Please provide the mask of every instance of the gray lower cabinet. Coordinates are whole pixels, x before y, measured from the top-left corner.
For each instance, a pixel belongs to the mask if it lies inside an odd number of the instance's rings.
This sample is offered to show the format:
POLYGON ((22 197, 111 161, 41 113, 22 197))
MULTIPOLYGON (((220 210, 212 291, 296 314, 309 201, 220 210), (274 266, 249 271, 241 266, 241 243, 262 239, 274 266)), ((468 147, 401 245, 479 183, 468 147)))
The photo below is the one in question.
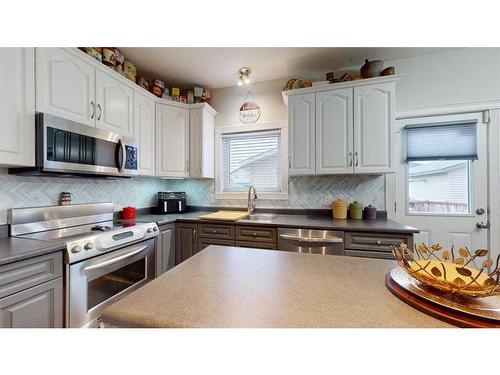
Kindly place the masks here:
POLYGON ((63 279, 59 278, 45 283, 11 295, 7 297, 0 299, 0 328, 59 328, 63 327, 63 279))
POLYGON ((197 251, 197 224, 185 223, 176 223, 176 264, 180 263, 194 255, 197 251))
POLYGON ((363 257, 387 259, 394 259, 392 252, 392 246, 404 243, 408 245, 411 249, 413 246, 413 234, 401 233, 378 233, 356 232, 345 232, 345 255, 359 257, 363 257))
POLYGON ((56 252, 19 261, 0 266, 0 328, 40 328, 63 327, 63 273, 62 252, 56 252))
POLYGON ((160 232, 157 238, 156 247, 156 277, 160 276, 163 273, 174 267, 176 262, 175 231, 175 224, 167 224, 159 227, 160 232))

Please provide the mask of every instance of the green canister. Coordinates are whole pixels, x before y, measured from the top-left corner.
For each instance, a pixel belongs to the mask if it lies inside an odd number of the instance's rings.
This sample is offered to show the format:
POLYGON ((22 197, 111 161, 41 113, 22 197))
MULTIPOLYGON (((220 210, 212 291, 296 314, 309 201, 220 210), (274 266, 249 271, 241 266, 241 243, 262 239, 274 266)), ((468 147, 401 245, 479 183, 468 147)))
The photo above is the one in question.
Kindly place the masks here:
POLYGON ((361 220, 362 218, 363 206, 359 203, 356 200, 349 205, 350 217, 352 219, 361 220))

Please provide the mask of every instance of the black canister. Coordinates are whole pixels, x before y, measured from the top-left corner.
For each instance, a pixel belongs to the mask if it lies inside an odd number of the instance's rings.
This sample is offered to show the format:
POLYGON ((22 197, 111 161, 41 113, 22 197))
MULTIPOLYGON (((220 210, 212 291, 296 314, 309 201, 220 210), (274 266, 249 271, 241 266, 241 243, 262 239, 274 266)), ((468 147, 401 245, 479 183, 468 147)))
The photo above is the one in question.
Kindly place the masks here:
POLYGON ((368 220, 376 220, 377 212, 377 210, 375 206, 369 205, 365 207, 364 206, 363 215, 363 219, 368 220))

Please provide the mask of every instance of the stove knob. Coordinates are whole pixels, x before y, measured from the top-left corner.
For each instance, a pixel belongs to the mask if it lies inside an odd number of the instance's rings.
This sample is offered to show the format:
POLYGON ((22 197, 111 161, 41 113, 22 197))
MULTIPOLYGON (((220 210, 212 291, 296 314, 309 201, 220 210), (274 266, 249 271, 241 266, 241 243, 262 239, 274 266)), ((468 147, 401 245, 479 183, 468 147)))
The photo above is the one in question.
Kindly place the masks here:
POLYGON ((152 228, 147 228, 147 233, 151 233, 152 232, 152 228))
POLYGON ((93 249, 94 246, 92 242, 89 242, 85 244, 84 247, 85 250, 89 250, 93 249))
POLYGON ((81 246, 77 245, 76 244, 73 248, 72 246, 71 252, 74 253, 78 253, 82 250, 81 246))
POLYGON ((158 229, 157 227, 153 227, 153 231, 155 232, 159 230, 158 229))

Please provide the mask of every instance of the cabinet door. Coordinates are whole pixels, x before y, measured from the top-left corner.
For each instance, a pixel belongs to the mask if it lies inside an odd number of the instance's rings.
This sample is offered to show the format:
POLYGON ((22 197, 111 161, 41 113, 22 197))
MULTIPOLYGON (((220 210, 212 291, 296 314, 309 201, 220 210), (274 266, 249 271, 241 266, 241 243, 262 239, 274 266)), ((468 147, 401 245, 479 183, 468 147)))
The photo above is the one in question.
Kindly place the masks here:
POLYGON ((393 171, 392 153, 393 153, 392 131, 395 111, 395 83, 386 83, 377 85, 359 86, 354 88, 354 173, 385 173, 393 171))
POLYGON ((35 166, 35 122, 34 118, 35 108, 34 48, 0 48, 0 121, 2 132, 6 136, 0 137, 0 165, 7 166, 35 166))
POLYGON ((95 127, 95 68, 80 58, 61 48, 36 48, 36 111, 48 113, 74 121, 95 127))
POLYGON ((315 93, 309 93, 307 94, 290 96, 289 101, 288 110, 289 154, 289 175, 310 175, 315 174, 315 93))
POLYGON ((156 271, 156 275, 157 277, 163 273, 174 267, 176 262, 175 251, 175 227, 172 223, 172 225, 160 226, 160 233, 157 239, 157 243, 156 260, 157 264, 156 271))
POLYGON ((189 117, 189 142, 190 140, 189 149, 189 173, 190 177, 195 178, 201 178, 203 174, 203 130, 203 109, 199 108, 190 110, 189 117))
POLYGON ((213 239, 200 238, 198 241, 197 252, 199 252, 211 245, 230 246, 232 247, 235 246, 235 242, 233 240, 213 239))
POLYGON ((98 70, 96 72, 96 123, 97 127, 105 129, 124 136, 133 137, 133 90, 125 84, 109 74, 98 70))
POLYGON ((63 286, 62 277, 9 296, 0 300, 0 328, 59 328, 63 326, 63 286))
POLYGON ((161 104, 157 104, 156 111, 156 176, 179 177, 188 177, 189 161, 189 112, 187 109, 161 104))
POLYGON ((137 92, 134 92, 134 137, 139 143, 139 174, 144 175, 154 175, 155 171, 155 102, 148 97, 137 92))
POLYGON ((176 234, 176 263, 178 264, 189 258, 197 252, 197 224, 180 223, 175 226, 177 227, 176 234))
POLYGON ((316 173, 321 174, 344 174, 353 172, 353 89, 350 88, 319 92, 316 95, 316 173))

